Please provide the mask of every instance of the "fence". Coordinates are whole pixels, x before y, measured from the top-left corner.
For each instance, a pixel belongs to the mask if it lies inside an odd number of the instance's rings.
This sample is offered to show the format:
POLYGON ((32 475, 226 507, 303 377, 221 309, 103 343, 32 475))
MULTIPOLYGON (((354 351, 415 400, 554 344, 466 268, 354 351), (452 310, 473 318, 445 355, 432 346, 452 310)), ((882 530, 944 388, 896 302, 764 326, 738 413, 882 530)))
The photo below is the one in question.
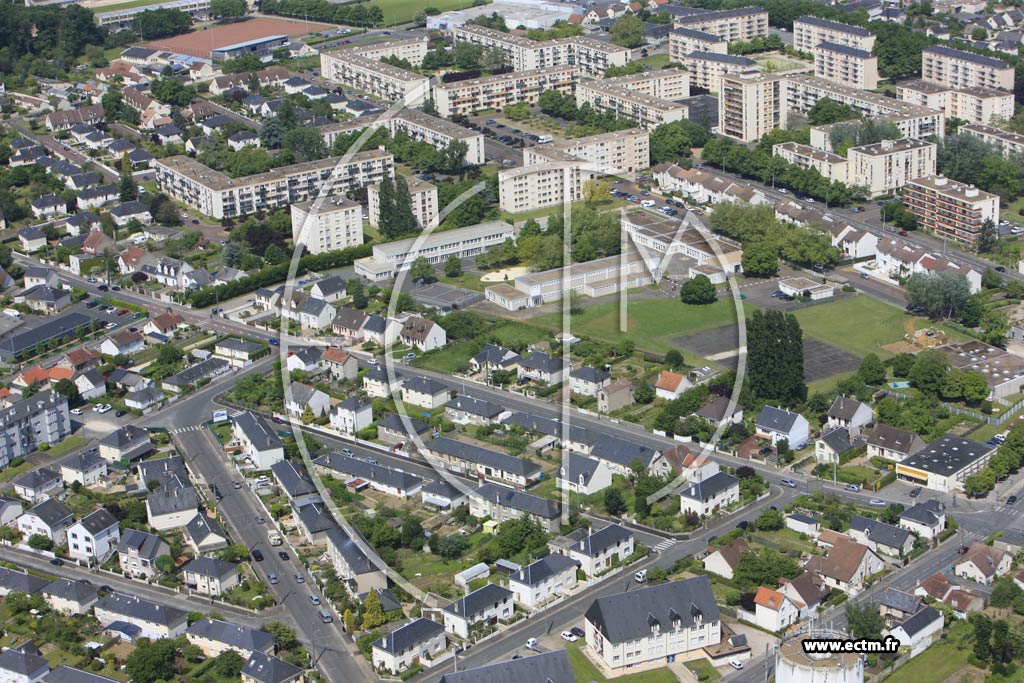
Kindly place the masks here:
MULTIPOLYGON (((995 416, 991 415, 986 415, 977 411, 957 405, 955 405, 940 401, 940 404, 952 413, 956 415, 965 415, 984 422, 990 425, 997 426, 1001 425, 1008 421, 1013 415, 1024 408, 1024 398, 1011 405, 1006 406, 1001 414, 995 416)), ((910 395, 890 389, 885 389, 887 395, 906 400, 914 397, 910 395)))

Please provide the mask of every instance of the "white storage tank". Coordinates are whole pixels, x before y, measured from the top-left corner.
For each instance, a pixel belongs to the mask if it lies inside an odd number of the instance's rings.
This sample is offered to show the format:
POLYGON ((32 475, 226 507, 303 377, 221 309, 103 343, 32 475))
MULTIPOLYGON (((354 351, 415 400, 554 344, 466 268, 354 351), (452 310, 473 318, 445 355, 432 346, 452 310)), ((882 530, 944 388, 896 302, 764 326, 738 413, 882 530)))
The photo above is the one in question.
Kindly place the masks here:
POLYGON ((775 670, 776 674, 776 683, 864 683, 864 655, 852 653, 835 654, 805 653, 802 642, 806 639, 846 639, 846 634, 824 630, 816 630, 810 633, 800 634, 782 642, 777 649, 775 670))

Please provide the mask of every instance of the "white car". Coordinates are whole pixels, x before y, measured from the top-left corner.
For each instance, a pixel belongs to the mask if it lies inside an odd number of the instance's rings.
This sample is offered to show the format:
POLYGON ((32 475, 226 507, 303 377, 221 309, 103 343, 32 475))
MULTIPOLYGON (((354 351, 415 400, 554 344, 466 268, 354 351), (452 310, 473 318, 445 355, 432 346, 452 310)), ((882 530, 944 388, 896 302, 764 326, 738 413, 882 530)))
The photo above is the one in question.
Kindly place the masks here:
POLYGON ((105 325, 106 329, 110 330, 116 328, 117 324, 115 322, 111 322, 105 325))
POLYGON ((376 358, 371 358, 366 361, 367 365, 374 366, 378 365, 378 362, 376 358))
POLYGON ((643 583, 646 581, 647 571, 648 570, 644 569, 636 572, 634 578, 637 583, 643 583))
POLYGON ((103 414, 112 410, 112 405, 108 404, 104 404, 99 406, 95 409, 97 413, 103 414))
POLYGON ((70 414, 78 416, 83 414, 83 410, 80 408, 75 408, 70 410, 70 414))
POLYGON ((525 648, 533 650, 537 647, 538 642, 536 638, 529 638, 526 642, 525 648))
POLYGON ((569 631, 564 631, 560 634, 562 639, 568 642, 575 642, 579 639, 577 636, 569 631))
POLYGON ((653 200, 648 199, 641 201, 641 206, 648 208, 654 207, 657 203, 653 200))
POLYGON ((736 670, 740 670, 743 669, 743 664, 737 659, 733 658, 728 661, 729 666, 736 670))

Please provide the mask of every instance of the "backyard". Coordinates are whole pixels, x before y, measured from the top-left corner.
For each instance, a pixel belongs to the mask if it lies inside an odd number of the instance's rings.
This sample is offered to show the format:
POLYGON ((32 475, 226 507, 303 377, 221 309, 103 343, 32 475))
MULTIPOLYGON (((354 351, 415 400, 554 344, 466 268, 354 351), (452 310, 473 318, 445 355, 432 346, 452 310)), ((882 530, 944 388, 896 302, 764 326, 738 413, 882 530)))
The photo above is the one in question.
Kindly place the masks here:
POLYGON ((971 628, 964 622, 954 622, 942 639, 895 671, 886 679, 886 683, 917 683, 925 680, 938 682, 947 680, 954 674, 968 666, 967 662, 971 649, 964 646, 964 641, 971 632, 971 628))
MULTIPOLYGON (((603 675, 582 650, 583 640, 576 643, 568 644, 566 648, 577 681, 601 682, 610 680, 603 675)), ((619 683, 678 683, 678 678, 668 669, 662 668, 646 672, 627 675, 611 679, 619 683)))

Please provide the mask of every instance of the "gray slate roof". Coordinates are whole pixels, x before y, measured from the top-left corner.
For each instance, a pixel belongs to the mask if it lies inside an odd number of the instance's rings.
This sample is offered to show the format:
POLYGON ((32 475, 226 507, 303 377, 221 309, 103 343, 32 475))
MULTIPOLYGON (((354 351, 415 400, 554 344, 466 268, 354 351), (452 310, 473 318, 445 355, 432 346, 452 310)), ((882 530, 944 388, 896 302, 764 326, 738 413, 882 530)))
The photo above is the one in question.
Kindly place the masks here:
POLYGON ((576 683, 576 678, 565 650, 555 651, 532 655, 513 660, 503 661, 477 668, 456 672, 446 673, 438 683, 576 683))
POLYGON ((155 560, 163 546, 165 544, 159 536, 131 528, 126 528, 123 533, 117 549, 118 553, 123 553, 132 550, 136 550, 140 558, 151 560, 155 560))
POLYGON ((283 460, 272 465, 271 470, 290 499, 298 497, 317 493, 316 487, 303 467, 294 465, 292 461, 283 460))
POLYGON ((401 653, 428 641, 444 631, 444 626, 427 618, 417 618, 397 628, 387 635, 373 643, 374 648, 393 654, 401 653))
POLYGON ((49 669, 48 661, 44 658, 38 655, 21 651, 16 649, 6 648, 0 654, 0 671, 10 672, 19 676, 28 676, 32 677, 40 671, 49 669))
POLYGON ((185 621, 187 616, 186 611, 122 593, 112 592, 101 598, 96 605, 96 609, 108 611, 128 617, 146 621, 157 624, 174 626, 185 621))
POLYGON ((859 515, 854 515, 851 524, 851 528, 863 532, 869 539, 877 544, 901 550, 912 533, 908 530, 859 515))
POLYGON ((187 633, 198 637, 204 638, 236 648, 252 651, 265 651, 272 648, 274 644, 273 636, 268 633, 232 623, 204 617, 188 627, 187 633))
POLYGON ((510 580, 533 587, 538 585, 549 578, 571 569, 575 572, 576 568, 576 563, 563 554, 550 554, 510 575, 510 580))
POLYGON ((897 590, 890 587, 885 587, 880 593, 876 600, 878 604, 898 610, 908 614, 913 614, 917 611, 921 604, 921 598, 912 594, 897 590))
POLYGON ((943 618, 941 614, 937 610, 930 606, 926 606, 902 622, 900 626, 908 635, 912 637, 922 630, 936 621, 943 618))
POLYGON ((262 417, 251 412, 246 412, 238 415, 234 418, 235 425, 244 433, 246 437, 258 451, 270 450, 283 447, 282 441, 262 417))
POLYGON ((492 483, 485 483, 469 495, 495 502, 501 505, 546 519, 555 519, 560 513, 560 505, 553 501, 492 483))
POLYGON ((57 500, 49 497, 25 513, 30 513, 41 519, 47 526, 51 528, 57 524, 70 519, 73 517, 73 512, 68 508, 57 500))
POLYGON ((0 587, 12 591, 16 591, 31 594, 39 593, 49 583, 46 579, 20 571, 12 570, 5 567, 0 567, 0 587))
POLYGON ((707 576, 698 576, 692 578, 603 597, 596 599, 586 611, 585 618, 611 643, 620 643, 650 636, 653 623, 658 623, 663 630, 670 630, 675 622, 679 622, 682 628, 692 628, 700 618, 704 623, 720 621, 720 614, 707 576))
POLYGON ((61 598, 74 601, 80 603, 87 604, 95 601, 98 596, 98 589, 94 586, 77 581, 64 578, 60 578, 46 585, 41 591, 44 595, 61 598))
POLYGON ((435 451, 452 458, 456 458, 529 478, 536 477, 540 472, 540 466, 520 458, 445 437, 440 437, 432 441, 428 446, 429 450, 435 451))
POLYGON ((699 482, 694 483, 680 491, 680 495, 689 499, 703 502, 711 499, 723 491, 735 485, 738 485, 739 480, 735 477, 725 472, 718 472, 713 475, 699 482))
POLYGON ((302 675, 303 670, 289 663, 275 657, 268 656, 260 652, 253 652, 242 670, 242 674, 260 683, 286 683, 302 675))
POLYGON ((119 525, 117 520, 106 508, 102 508, 87 515, 78 521, 90 534, 95 535, 113 526, 119 525))
POLYGON ((187 563, 183 568, 183 572, 188 572, 197 574, 205 577, 221 579, 238 573, 238 565, 234 563, 220 560, 212 557, 204 556, 200 556, 187 563))
POLYGON ((358 458, 335 452, 331 452, 314 460, 315 464, 335 471, 345 475, 379 483, 385 486, 392 487, 400 491, 407 491, 422 485, 422 479, 412 474, 376 464, 372 464, 358 458))
POLYGON ((480 613, 489 607, 505 600, 512 601, 513 593, 506 588, 488 582, 483 586, 443 608, 447 613, 471 620, 473 616, 480 613))
POLYGON ((789 433, 796 422, 799 414, 786 410, 770 406, 764 406, 756 419, 756 425, 780 433, 789 433))
POLYGON ((936 499, 930 499, 930 500, 919 503, 905 510, 900 514, 900 518, 928 526, 934 526, 945 513, 945 505, 936 499))

